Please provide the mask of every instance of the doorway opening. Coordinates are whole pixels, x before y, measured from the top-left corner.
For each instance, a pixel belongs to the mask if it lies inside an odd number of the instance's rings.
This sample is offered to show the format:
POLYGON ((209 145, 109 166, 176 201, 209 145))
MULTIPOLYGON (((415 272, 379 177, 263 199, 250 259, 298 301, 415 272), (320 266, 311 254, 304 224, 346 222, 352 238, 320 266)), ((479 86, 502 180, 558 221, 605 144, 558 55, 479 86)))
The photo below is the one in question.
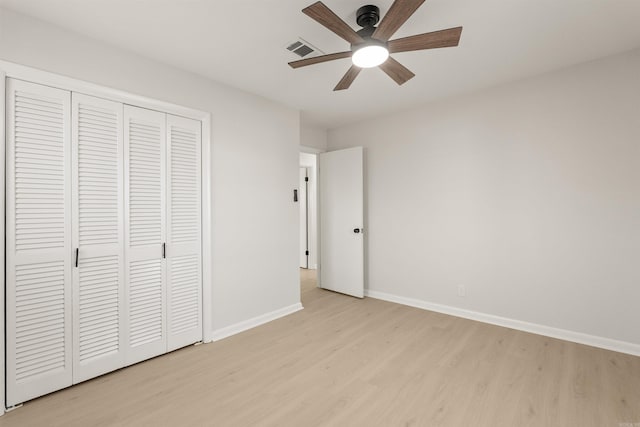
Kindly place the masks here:
POLYGON ((299 249, 300 267, 300 285, 301 299, 304 299, 305 293, 313 290, 318 287, 318 253, 317 186, 317 167, 318 157, 315 153, 301 152, 299 165, 300 169, 299 193, 300 223, 300 245, 299 249))

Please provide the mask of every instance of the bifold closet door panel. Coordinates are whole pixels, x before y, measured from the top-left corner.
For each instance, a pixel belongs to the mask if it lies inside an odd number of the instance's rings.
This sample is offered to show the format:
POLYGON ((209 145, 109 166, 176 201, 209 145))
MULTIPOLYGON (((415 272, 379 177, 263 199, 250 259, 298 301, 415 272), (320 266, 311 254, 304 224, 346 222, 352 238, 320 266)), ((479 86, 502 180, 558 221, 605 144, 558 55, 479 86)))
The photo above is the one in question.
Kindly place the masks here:
POLYGON ((7 93, 6 249, 6 405, 12 406, 72 384, 71 267, 71 128, 71 92, 7 78, 7 93))
POLYGON ((168 338, 168 351, 176 349, 202 340, 202 287, 201 240, 201 122, 167 114, 168 150, 167 165, 168 171, 167 223, 168 227, 167 244, 167 270, 168 290, 167 294, 168 338))
POLYGON ((79 94, 72 93, 72 169, 73 205, 72 237, 74 252, 73 289, 73 378, 75 383, 121 368, 124 364, 124 333, 127 318, 124 314, 124 247, 123 108, 123 104, 79 94))
POLYGON ((165 265, 166 219, 166 114, 126 105, 124 109, 125 161, 125 270, 127 326, 125 364, 131 364, 166 352, 166 269, 165 265))

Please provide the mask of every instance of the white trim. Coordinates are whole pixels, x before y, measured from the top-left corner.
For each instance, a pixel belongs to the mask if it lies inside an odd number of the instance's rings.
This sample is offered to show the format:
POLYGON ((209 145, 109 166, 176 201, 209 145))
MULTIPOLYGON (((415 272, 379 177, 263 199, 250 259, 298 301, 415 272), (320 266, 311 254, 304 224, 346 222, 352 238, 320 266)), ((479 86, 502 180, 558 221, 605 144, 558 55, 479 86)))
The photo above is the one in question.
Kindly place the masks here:
MULTIPOLYGON (((1 206, 4 213, 5 169, 6 165, 4 159, 6 147, 4 134, 5 128, 5 105, 6 99, 5 78, 9 77, 20 80, 24 80, 97 97, 202 121, 202 217, 203 301, 203 342, 210 342, 212 338, 212 265, 211 261, 212 249, 212 196, 210 192, 212 188, 211 133, 211 113, 150 98, 76 79, 6 61, 0 60, 0 94, 2 98, 0 105, 0 126, 2 150, 0 156, 1 163, 2 199, 1 206)), ((4 295, 0 291, 0 351, 0 364, 4 369, 4 295)), ((4 394, 5 386, 4 370, 0 369, 0 396, 2 403, 0 411, 0 416, 4 412, 5 404, 5 398, 4 394)), ((5 233, 3 220, 1 236, 4 242, 5 233)), ((4 245, 0 245, 2 249, 0 254, 4 260, 4 245)), ((2 267, 4 271, 5 266, 3 261, 2 267)), ((3 273, 0 280, 4 281, 3 273)))
POLYGON ((300 146, 300 152, 303 153, 314 154, 318 154, 326 152, 326 150, 324 150, 312 147, 301 145, 300 146))
POLYGON ((213 305, 212 292, 213 287, 212 280, 212 243, 213 239, 212 232, 212 202, 213 198, 212 191, 211 126, 211 114, 207 114, 202 120, 201 174, 201 199, 202 211, 201 216, 202 252, 202 274, 203 284, 202 295, 203 317, 202 321, 203 333, 203 342, 208 343, 212 341, 212 303, 213 305))
POLYGON ((365 290, 365 296, 386 301, 472 320, 545 336, 600 348, 633 355, 640 356, 640 344, 633 343, 562 329, 537 324, 454 307, 401 296, 370 290, 365 290))
MULTIPOLYGON (((5 278, 5 229, 5 221, 1 221, 0 227, 0 259, 3 260, 1 269, 0 280, 1 285, 0 298, 0 335, 0 400, 1 404, 0 412, 0 416, 4 414, 6 406, 5 393, 5 327, 4 323, 5 317, 5 304, 4 300, 5 278)), ((5 209, 5 169, 6 165, 5 160, 6 149, 5 128, 6 82, 6 76, 0 63, 0 94, 2 98, 0 101, 0 169, 0 210, 4 215, 5 209)))
POLYGON ((244 321, 213 331, 212 336, 213 341, 217 341, 253 328, 296 312, 303 309, 302 303, 297 303, 244 321))

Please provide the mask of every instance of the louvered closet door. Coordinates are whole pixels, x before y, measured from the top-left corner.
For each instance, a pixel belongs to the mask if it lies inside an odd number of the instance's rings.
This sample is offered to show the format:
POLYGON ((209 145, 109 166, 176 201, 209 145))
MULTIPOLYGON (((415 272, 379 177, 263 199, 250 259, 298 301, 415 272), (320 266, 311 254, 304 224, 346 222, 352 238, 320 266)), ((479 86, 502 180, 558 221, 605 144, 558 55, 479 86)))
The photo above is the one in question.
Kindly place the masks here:
POLYGON ((71 226, 70 149, 71 143, 70 92, 39 85, 7 79, 7 149, 6 228, 6 349, 7 406, 11 406, 72 384, 71 285, 71 226))
POLYGON ((163 244, 166 238, 165 228, 166 133, 165 114, 140 108, 124 106, 125 129, 125 239, 127 318, 128 322, 126 342, 126 363, 131 364, 166 352, 166 281, 165 260, 163 256, 163 244))
POLYGON ((73 222, 73 249, 77 250, 78 262, 73 269, 73 356, 73 376, 74 384, 124 366, 124 333, 126 317, 124 313, 124 226, 123 141, 122 104, 80 94, 72 93, 72 108, 73 222))
POLYGON ((167 294, 168 304, 167 312, 168 320, 168 350, 170 351, 202 340, 202 324, 201 223, 200 173, 201 169, 201 122, 179 117, 167 115, 168 143, 168 188, 167 207, 168 223, 167 270, 168 290, 167 294))

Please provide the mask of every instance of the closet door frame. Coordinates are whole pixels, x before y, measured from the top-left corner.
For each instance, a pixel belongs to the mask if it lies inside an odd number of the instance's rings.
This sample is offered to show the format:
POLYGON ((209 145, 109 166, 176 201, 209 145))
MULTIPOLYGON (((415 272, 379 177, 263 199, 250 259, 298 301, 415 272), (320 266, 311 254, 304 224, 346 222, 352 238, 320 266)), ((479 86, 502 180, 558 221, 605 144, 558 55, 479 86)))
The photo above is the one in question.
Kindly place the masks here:
MULTIPOLYGON (((96 84, 17 64, 7 61, 0 60, 0 95, 3 99, 0 103, 0 176, 2 197, 0 203, 3 213, 5 209, 5 183, 6 163, 5 118, 6 78, 19 79, 114 101, 146 108, 201 121, 202 125, 201 154, 201 178, 202 276, 202 335, 204 344, 211 342, 213 337, 212 310, 212 209, 211 180, 212 176, 211 147, 211 114, 204 111, 185 107, 129 93, 124 91, 105 87, 96 84)), ((4 348, 5 339, 4 328, 5 307, 4 293, 0 291, 0 366, 4 367, 6 362, 4 348)), ((0 369, 0 416, 5 410, 6 404, 5 395, 6 379, 4 375, 4 369, 0 369)), ((0 239, 4 240, 6 235, 5 224, 1 220, 0 239)), ((0 278, 4 286, 6 264, 2 263, 0 278)), ((0 255, 4 258, 4 245, 0 245, 0 255)))

